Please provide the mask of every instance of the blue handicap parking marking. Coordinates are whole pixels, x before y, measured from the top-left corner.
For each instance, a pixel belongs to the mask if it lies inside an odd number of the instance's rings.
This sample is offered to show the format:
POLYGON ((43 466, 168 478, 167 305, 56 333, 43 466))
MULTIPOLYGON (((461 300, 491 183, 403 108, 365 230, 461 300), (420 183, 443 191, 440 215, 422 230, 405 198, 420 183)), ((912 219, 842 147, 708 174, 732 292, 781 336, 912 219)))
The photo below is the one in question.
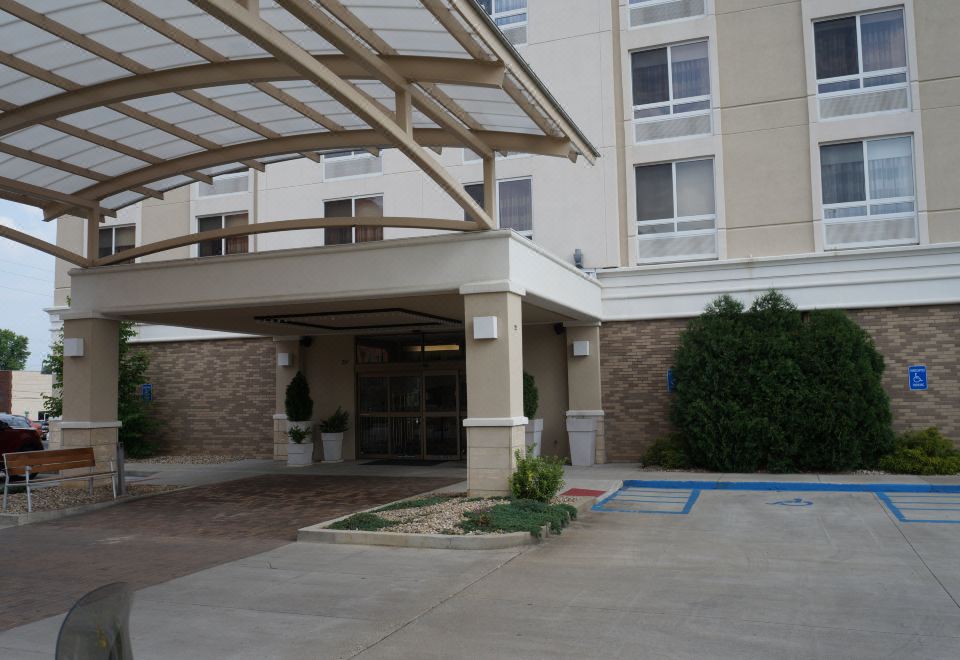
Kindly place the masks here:
POLYGON ((881 500, 900 522, 911 523, 933 523, 960 524, 960 493, 878 493, 877 497, 881 500))
POLYGON ((797 497, 797 498, 786 499, 767 503, 769 505, 774 505, 794 507, 805 507, 812 506, 814 502, 797 497))
POLYGON ((699 495, 699 490, 693 489, 678 489, 636 488, 628 486, 620 489, 615 493, 592 507, 596 511, 626 513, 684 515, 690 512, 699 495))

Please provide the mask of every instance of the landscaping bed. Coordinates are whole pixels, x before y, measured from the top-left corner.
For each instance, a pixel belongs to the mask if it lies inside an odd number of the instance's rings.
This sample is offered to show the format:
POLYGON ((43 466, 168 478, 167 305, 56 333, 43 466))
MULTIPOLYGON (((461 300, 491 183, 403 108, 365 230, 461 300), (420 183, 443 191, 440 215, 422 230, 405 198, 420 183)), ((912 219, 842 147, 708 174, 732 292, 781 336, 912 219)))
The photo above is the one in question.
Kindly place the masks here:
POLYGON ((124 463, 131 464, 147 463, 158 464, 218 464, 234 462, 250 459, 255 457, 239 455, 199 454, 189 455, 159 455, 147 458, 126 458, 124 463))
POLYGON ((512 498, 470 498, 461 493, 435 495, 399 502, 377 509, 352 515, 328 525, 326 529, 386 532, 400 534, 467 535, 504 534, 524 531, 539 539, 545 526, 549 526, 551 532, 558 533, 577 516, 577 504, 585 498, 555 497, 548 503, 512 498))
MULTIPOLYGON (((113 500, 112 488, 108 485, 95 487, 91 496, 85 485, 79 488, 67 488, 60 486, 48 486, 31 488, 32 509, 34 513, 46 511, 56 511, 113 500)), ((12 486, 8 498, 6 514, 28 514, 26 492, 22 486, 12 486)), ((127 497, 133 497, 156 494, 181 488, 180 486, 149 484, 127 484, 127 497)))

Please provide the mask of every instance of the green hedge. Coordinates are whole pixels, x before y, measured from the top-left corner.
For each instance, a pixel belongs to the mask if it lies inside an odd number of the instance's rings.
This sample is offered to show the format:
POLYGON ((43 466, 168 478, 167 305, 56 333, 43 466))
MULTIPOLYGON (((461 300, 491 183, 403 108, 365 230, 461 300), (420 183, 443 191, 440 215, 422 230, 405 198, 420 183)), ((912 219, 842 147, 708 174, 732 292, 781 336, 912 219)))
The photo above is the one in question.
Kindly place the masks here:
POLYGON ((872 465, 892 447, 893 437, 888 400, 881 383, 884 364, 869 335, 841 311, 822 309, 803 314, 781 293, 773 291, 757 298, 749 309, 730 296, 723 296, 711 303, 702 315, 692 320, 681 337, 675 360, 676 391, 670 415, 693 465, 713 470, 747 472, 762 470, 779 471, 848 470, 872 465))
POLYGON ((943 474, 954 475, 960 473, 960 451, 956 450, 952 441, 944 436, 935 427, 923 430, 904 433, 897 437, 893 451, 880 459, 879 468, 889 472, 924 475, 943 474))

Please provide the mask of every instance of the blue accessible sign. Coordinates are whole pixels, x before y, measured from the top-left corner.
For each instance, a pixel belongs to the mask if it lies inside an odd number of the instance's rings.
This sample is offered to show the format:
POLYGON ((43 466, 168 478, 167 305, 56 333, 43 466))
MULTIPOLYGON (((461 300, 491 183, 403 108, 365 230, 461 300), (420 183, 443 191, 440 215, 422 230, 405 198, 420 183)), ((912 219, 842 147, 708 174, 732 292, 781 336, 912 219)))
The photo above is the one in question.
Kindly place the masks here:
POLYGON ((141 399, 148 402, 153 400, 153 388, 151 383, 145 383, 140 386, 141 399))
POLYGON ((675 391, 676 387, 676 381, 672 369, 667 369, 666 379, 667 391, 671 392, 675 391))
POLYGON ((927 373, 926 366, 922 365, 916 365, 908 367, 908 378, 910 390, 928 390, 927 379, 927 373))

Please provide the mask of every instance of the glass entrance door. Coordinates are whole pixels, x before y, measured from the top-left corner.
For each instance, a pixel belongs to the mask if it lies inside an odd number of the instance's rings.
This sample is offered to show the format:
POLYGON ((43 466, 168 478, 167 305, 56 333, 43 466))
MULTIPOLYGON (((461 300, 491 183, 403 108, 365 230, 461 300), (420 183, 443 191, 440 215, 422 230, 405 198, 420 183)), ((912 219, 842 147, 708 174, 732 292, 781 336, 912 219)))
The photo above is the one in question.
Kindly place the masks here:
POLYGON ((359 454, 361 458, 421 458, 457 460, 463 456, 464 448, 461 419, 465 413, 464 377, 461 371, 430 371, 419 370, 400 373, 358 374, 357 381, 358 405, 358 436, 359 454))

